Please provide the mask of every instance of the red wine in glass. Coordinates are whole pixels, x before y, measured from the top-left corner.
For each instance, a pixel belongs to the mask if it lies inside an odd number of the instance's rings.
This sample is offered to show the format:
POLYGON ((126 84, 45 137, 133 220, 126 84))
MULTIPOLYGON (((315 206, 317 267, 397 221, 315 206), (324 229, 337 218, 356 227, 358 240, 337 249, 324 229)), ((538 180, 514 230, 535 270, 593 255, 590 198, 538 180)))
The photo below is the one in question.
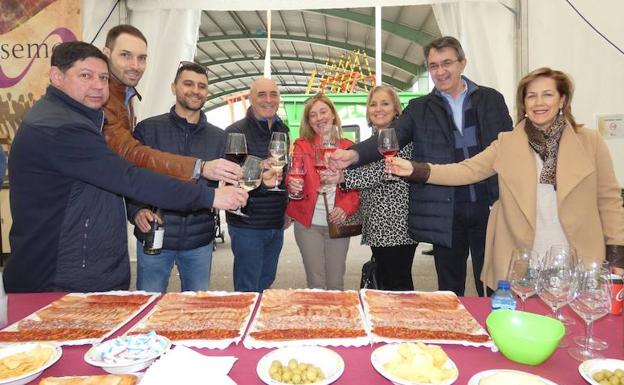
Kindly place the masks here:
POLYGON ((239 164, 237 165, 242 165, 247 157, 247 153, 226 153, 225 155, 225 159, 233 162, 239 164))
POLYGON ((397 149, 390 149, 388 150, 380 150, 381 155, 387 158, 395 157, 398 151, 397 149))

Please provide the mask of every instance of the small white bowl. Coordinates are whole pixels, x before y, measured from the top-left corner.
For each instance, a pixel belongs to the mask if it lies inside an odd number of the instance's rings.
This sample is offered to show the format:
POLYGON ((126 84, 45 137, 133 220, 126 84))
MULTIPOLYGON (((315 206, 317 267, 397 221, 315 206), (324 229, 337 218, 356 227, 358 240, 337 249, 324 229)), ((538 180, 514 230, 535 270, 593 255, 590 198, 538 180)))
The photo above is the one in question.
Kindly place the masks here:
POLYGON ((345 366, 343 359, 339 354, 327 348, 318 346, 294 346, 276 349, 268 353, 261 358, 257 365, 256 371, 259 378, 265 383, 269 385, 284 385, 285 383, 276 381, 270 378, 269 369, 273 360, 281 361, 282 365, 286 365, 290 359, 295 359, 319 367, 325 375, 325 379, 314 383, 314 385, 328 385, 336 381, 343 373, 345 366))
POLYGON ((28 373, 25 373, 19 376, 0 380, 0 385, 20 385, 29 383, 39 377, 43 371, 58 361, 62 355, 62 351, 61 347, 50 343, 45 343, 28 343, 12 345, 0 350, 0 358, 34 349, 38 344, 44 346, 54 349, 53 353, 47 361, 41 366, 28 373))
POLYGON ((133 351, 135 351, 136 355, 126 353, 123 358, 113 360, 107 358, 108 352, 119 346, 119 344, 137 336, 121 336, 94 346, 86 352, 84 359, 88 364, 99 367, 111 374, 121 374, 138 372, 148 367, 161 355, 171 347, 171 342, 168 338, 157 335, 152 336, 157 342, 158 349, 154 349, 154 345, 145 344, 145 350, 136 349, 136 345, 133 346, 133 351))
POLYGON ((597 372, 603 370, 608 370, 613 371, 617 369, 624 369, 624 360, 603 358, 604 359, 593 359, 587 360, 581 363, 578 368, 579 372, 584 379, 589 383, 593 385, 599 385, 597 381, 593 380, 592 376, 597 372))

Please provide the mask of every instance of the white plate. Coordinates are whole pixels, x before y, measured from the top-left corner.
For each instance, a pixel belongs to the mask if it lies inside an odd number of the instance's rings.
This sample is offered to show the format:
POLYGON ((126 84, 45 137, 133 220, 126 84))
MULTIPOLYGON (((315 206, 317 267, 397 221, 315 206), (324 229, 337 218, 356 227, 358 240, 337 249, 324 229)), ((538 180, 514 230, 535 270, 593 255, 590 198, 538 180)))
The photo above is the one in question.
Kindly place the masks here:
POLYGON ((104 342, 94 346, 85 353, 84 360, 89 364, 95 366, 100 367, 107 372, 114 374, 124 374, 137 372, 146 368, 157 358, 171 347, 171 342, 167 337, 156 335, 150 338, 156 338, 162 348, 147 355, 140 355, 140 358, 135 359, 129 358, 115 362, 108 362, 101 359, 102 352, 110 351, 113 346, 120 340, 131 338, 134 336, 121 336, 104 342))
POLYGON ((556 383, 544 378, 531 373, 516 370, 504 369, 494 369, 492 370, 488 370, 477 373, 470 378, 467 385, 479 385, 479 383, 482 379, 499 372, 503 372, 503 371, 520 373, 525 374, 530 374, 536 376, 540 380, 546 385, 558 385, 556 383))
POLYGON ((269 371, 271 364, 274 360, 280 361, 285 367, 289 360, 294 358, 300 362, 313 365, 318 367, 324 372, 325 380, 313 383, 316 385, 327 385, 332 383, 338 379, 343 373, 345 365, 341 356, 337 353, 325 347, 314 346, 283 347, 272 351, 263 356, 259 361, 257 365, 257 374, 260 379, 267 384, 272 385, 283 385, 284 383, 276 381, 270 378, 269 371))
POLYGON ((24 343, 26 344, 17 344, 0 350, 0 359, 10 355, 34 349, 38 344, 51 347, 54 351, 48 360, 40 367, 32 371, 19 376, 0 380, 0 385, 21 385, 32 381, 41 375, 43 371, 58 361, 62 355, 62 351, 61 347, 50 343, 24 343))
POLYGON ((599 383, 593 380, 591 377, 594 373, 600 370, 608 370, 613 371, 616 369, 624 369, 624 360, 612 359, 590 359, 592 360, 587 360, 581 363, 578 368, 579 372, 584 379, 588 382, 593 385, 599 385, 599 383))
MULTIPOLYGON (((371 362, 374 368, 383 376, 397 385, 431 385, 431 383, 426 383, 410 382, 395 376, 386 371, 384 367, 384 364, 391 360, 399 345, 400 344, 386 344, 375 349, 371 355, 371 362)), ((458 379, 458 375, 453 378, 447 380, 434 385, 449 385, 454 383, 458 379)), ((457 369, 455 364, 449 357, 445 365, 446 368, 453 368, 457 369)))

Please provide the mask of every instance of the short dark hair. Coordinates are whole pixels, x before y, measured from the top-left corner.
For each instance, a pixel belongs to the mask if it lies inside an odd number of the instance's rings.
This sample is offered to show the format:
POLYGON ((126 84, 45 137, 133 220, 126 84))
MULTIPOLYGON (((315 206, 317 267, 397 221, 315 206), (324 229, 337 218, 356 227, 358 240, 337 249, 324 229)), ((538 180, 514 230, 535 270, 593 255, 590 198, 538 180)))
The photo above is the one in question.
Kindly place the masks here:
POLYGON ((144 41, 147 46, 147 39, 139 29, 131 25, 125 24, 121 24, 114 27, 109 30, 106 37, 105 46, 111 50, 114 48, 115 41, 120 35, 125 33, 138 38, 144 41))
POLYGON ((51 59, 51 66, 57 67, 63 72, 67 71, 75 62, 84 60, 93 57, 101 60, 108 64, 107 58, 98 48, 91 44, 79 41, 74 41, 70 42, 66 42, 56 45, 53 49, 51 59))
POLYGON ((455 38, 451 36, 443 36, 432 41, 423 48, 425 58, 425 62, 427 62, 429 53, 432 48, 438 50, 445 48, 451 48, 455 49, 457 56, 458 61, 465 61, 465 54, 463 49, 459 41, 455 38))
POLYGON ((175 75, 174 82, 175 83, 177 82, 180 76, 183 71, 191 71, 203 75, 208 79, 208 75, 206 67, 194 62, 188 61, 181 61, 175 75))

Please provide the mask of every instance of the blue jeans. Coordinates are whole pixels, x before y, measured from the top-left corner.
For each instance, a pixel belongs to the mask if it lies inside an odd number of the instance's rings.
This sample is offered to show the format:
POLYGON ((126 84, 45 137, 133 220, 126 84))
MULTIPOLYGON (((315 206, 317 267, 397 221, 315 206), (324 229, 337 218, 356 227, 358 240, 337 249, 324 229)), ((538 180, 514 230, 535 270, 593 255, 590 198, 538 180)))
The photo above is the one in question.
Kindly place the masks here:
POLYGON ((272 229, 251 229, 227 225, 232 242, 232 249, 234 256, 233 276, 234 282, 234 290, 244 292, 260 292, 269 288, 275 279, 279 255, 282 249, 284 232, 283 229, 276 230, 272 229))
POLYGON ((205 246, 189 250, 167 250, 163 249, 159 255, 147 255, 143 253, 143 246, 141 242, 137 240, 137 289, 152 292, 166 292, 173 264, 175 263, 179 271, 182 291, 191 291, 208 290, 210 279, 211 267, 213 248, 213 242, 205 246))

